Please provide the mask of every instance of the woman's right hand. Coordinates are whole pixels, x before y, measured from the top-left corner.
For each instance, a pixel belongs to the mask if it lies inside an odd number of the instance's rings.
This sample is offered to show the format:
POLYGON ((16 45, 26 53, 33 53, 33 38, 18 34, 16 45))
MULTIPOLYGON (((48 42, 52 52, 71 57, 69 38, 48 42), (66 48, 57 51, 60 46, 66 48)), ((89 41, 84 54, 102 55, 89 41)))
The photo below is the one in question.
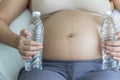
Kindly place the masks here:
POLYGON ((36 55, 35 54, 39 53, 40 49, 43 48, 43 44, 40 42, 33 41, 28 39, 27 38, 31 35, 28 30, 25 29, 21 31, 20 36, 18 47, 19 52, 23 59, 25 60, 32 59, 32 56, 36 55))

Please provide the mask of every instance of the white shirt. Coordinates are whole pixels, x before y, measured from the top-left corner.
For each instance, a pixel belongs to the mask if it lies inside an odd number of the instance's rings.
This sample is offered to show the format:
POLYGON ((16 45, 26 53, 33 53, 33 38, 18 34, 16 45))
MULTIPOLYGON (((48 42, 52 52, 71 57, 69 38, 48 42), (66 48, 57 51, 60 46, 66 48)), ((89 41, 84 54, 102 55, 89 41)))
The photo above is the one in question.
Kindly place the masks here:
POLYGON ((87 11, 99 14, 103 14, 107 11, 111 11, 112 9, 111 5, 109 0, 32 0, 32 10, 35 11, 40 11, 44 16, 44 14, 48 14, 56 12, 61 10, 65 10, 68 9, 66 10, 73 9, 71 10, 76 9, 83 9, 87 11))

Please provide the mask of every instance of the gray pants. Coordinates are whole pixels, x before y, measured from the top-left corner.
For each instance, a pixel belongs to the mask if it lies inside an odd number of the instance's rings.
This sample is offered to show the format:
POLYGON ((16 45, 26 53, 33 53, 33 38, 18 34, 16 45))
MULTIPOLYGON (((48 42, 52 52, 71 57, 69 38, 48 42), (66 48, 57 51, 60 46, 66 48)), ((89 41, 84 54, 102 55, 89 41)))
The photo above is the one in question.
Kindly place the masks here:
POLYGON ((101 67, 102 60, 100 59, 94 59, 96 60, 91 60, 75 61, 60 61, 44 60, 43 63, 43 70, 39 71, 39 70, 27 72, 23 69, 25 68, 21 69, 18 79, 19 78, 18 80, 120 80, 120 71, 114 71, 102 70, 101 67))

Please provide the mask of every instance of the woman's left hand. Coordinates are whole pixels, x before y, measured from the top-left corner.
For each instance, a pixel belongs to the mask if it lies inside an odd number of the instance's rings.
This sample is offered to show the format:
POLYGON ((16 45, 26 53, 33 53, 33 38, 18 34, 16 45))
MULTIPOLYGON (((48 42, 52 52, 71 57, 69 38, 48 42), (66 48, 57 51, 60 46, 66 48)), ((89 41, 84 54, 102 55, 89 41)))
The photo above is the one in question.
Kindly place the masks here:
POLYGON ((109 56, 114 57, 112 58, 120 61, 120 32, 117 32, 115 35, 116 41, 105 41, 103 45, 103 46, 106 50, 106 51, 109 56))

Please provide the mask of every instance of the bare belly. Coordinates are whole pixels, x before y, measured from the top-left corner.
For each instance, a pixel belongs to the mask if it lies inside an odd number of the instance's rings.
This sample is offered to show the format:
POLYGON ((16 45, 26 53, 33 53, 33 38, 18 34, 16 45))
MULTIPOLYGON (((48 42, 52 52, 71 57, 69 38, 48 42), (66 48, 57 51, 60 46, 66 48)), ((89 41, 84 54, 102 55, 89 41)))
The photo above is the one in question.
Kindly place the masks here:
POLYGON ((91 15, 88 13, 78 10, 68 10, 66 11, 62 11, 54 14, 47 18, 44 22, 45 31, 44 36, 44 46, 43 55, 44 59, 55 60, 87 60, 101 58, 100 40, 99 30, 100 26, 99 22, 101 19, 102 18, 91 15))

